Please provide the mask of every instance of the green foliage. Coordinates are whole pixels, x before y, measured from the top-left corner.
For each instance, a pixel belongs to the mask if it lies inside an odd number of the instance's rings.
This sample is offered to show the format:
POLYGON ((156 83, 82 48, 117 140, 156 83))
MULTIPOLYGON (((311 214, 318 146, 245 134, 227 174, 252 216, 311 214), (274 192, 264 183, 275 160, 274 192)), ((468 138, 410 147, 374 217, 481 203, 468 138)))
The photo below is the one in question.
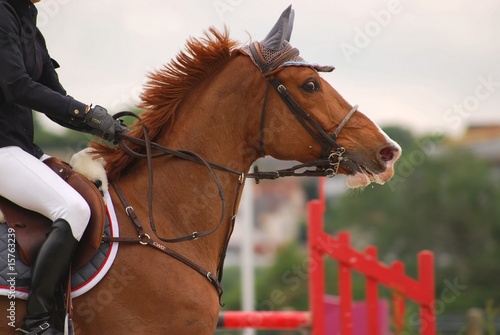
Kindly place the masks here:
POLYGON ((308 303, 307 299, 308 279, 309 275, 308 270, 308 257, 305 249, 294 243, 292 243, 280 250, 276 256, 273 266, 259 269, 256 276, 257 298, 257 309, 271 311, 291 309, 298 310, 307 310, 308 303))
POLYGON ((488 299, 486 303, 485 310, 485 325, 486 333, 489 335, 494 335, 496 334, 495 325, 495 319, 497 319, 500 315, 500 307, 495 307, 493 299, 488 299))
POLYGON ((222 310, 229 310, 227 311, 237 310, 241 309, 241 269, 237 266, 224 267, 224 272, 222 284, 224 285, 224 293, 222 299, 225 305, 222 310))
POLYGON ((434 250, 436 258, 436 271, 437 299, 443 300, 442 309, 450 310, 482 305, 489 298, 499 299, 498 280, 500 273, 498 262, 500 234, 500 184, 491 165, 463 149, 456 148, 442 149, 442 138, 425 137, 409 141, 401 130, 397 135, 402 136, 403 154, 400 167, 396 168, 395 183, 367 188, 362 192, 348 194, 332 202, 328 207, 327 230, 333 233, 343 230, 351 231, 360 248, 370 244, 378 245, 380 258, 388 262, 394 259, 400 259, 404 261, 410 274, 416 275, 416 254, 423 249, 434 250))

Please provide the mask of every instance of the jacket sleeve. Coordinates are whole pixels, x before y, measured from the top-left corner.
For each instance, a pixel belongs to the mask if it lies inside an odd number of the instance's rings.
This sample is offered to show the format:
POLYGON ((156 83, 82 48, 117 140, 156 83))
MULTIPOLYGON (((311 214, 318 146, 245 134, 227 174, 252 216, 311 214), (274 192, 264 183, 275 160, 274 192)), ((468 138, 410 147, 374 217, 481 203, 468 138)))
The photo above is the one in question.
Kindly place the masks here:
POLYGON ((59 67, 56 61, 52 59, 47 55, 47 59, 44 63, 42 75, 38 81, 42 84, 63 95, 68 94, 59 81, 58 73, 54 70, 59 67))
MULTIPOLYGON (((86 105, 64 94, 64 88, 60 91, 55 87, 51 88, 35 81, 27 74, 24 64, 19 31, 15 16, 10 11, 4 4, 0 4, 0 45, 0 85, 5 101, 21 105, 43 113, 48 116, 75 126, 81 126, 85 115, 86 105)), ((41 77, 47 82, 55 79, 48 77, 45 74, 41 77)))

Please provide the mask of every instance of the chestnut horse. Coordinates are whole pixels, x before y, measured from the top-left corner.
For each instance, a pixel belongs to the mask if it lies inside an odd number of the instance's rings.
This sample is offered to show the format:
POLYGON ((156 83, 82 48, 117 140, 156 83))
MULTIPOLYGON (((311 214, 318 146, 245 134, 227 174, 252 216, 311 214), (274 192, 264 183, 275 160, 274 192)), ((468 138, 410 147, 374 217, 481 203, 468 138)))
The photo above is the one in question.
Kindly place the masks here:
MULTIPOLYGON (((217 323, 220 299, 216 281, 221 274, 225 251, 232 229, 246 174, 255 160, 266 154, 281 160, 304 162, 306 166, 317 166, 312 174, 323 175, 346 174, 350 188, 365 186, 372 182, 383 183, 392 178, 395 162, 401 154, 401 148, 366 116, 351 106, 318 72, 334 69, 305 62, 289 44, 294 13, 288 8, 265 39, 239 49, 226 31, 220 32, 212 28, 203 38, 189 40, 184 51, 163 68, 152 73, 143 93, 141 124, 147 132, 138 126, 125 135, 123 142, 134 151, 156 159, 140 159, 121 148, 92 143, 91 147, 104 158, 109 178, 117 183, 145 229, 142 238, 156 242, 156 248, 138 244, 122 244, 113 265, 106 276, 94 289, 73 300, 75 334, 163 334, 192 335, 213 334, 217 323), (165 246, 196 265, 200 271, 158 250, 165 246), (162 242, 160 238, 173 239, 187 236, 186 241, 175 243, 162 242), (152 188, 148 188, 151 174, 154 178, 152 188), (146 147, 134 139, 145 140, 146 147), (155 143, 148 146, 148 138, 155 143), (148 221, 154 221, 154 230, 148 221)), ((115 190, 109 189, 118 218, 121 236, 133 237, 138 235, 115 190)), ((15 334, 4 319, 0 324, 0 334, 15 334)), ((17 301, 17 318, 21 321, 24 301, 17 301)), ((6 311, 9 301, 2 296, 0 310, 6 311)), ((262 178, 270 175, 257 173, 253 177, 262 178)))

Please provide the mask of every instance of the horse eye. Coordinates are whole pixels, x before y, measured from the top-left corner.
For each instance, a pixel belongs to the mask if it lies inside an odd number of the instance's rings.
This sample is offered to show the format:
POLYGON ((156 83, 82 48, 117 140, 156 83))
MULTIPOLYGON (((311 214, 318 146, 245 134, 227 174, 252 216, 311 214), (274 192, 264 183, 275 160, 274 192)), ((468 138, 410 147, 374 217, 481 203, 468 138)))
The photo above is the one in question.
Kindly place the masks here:
POLYGON ((312 81, 307 81, 302 87, 303 90, 307 92, 313 92, 319 90, 319 86, 316 82, 312 81))

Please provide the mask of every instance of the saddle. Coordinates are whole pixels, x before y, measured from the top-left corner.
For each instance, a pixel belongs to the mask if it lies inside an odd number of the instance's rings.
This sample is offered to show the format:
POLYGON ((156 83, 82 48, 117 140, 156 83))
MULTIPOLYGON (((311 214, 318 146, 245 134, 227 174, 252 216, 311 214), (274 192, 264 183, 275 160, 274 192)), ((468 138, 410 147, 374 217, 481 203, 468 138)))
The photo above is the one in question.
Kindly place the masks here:
MULTIPOLYGON (((52 157, 44 161, 51 169, 77 191, 78 191, 87 202, 91 210, 91 217, 86 229, 77 247, 72 262, 72 270, 76 270, 90 260, 96 253, 101 243, 106 219, 104 199, 95 185, 88 179, 79 173, 72 170, 71 166, 58 158, 52 157)), ((42 215, 19 206, 0 196, 0 209, 4 215, 7 225, 15 230, 16 240, 21 260, 26 264, 31 266, 36 258, 39 250, 51 228, 53 222, 49 219, 42 215)))

